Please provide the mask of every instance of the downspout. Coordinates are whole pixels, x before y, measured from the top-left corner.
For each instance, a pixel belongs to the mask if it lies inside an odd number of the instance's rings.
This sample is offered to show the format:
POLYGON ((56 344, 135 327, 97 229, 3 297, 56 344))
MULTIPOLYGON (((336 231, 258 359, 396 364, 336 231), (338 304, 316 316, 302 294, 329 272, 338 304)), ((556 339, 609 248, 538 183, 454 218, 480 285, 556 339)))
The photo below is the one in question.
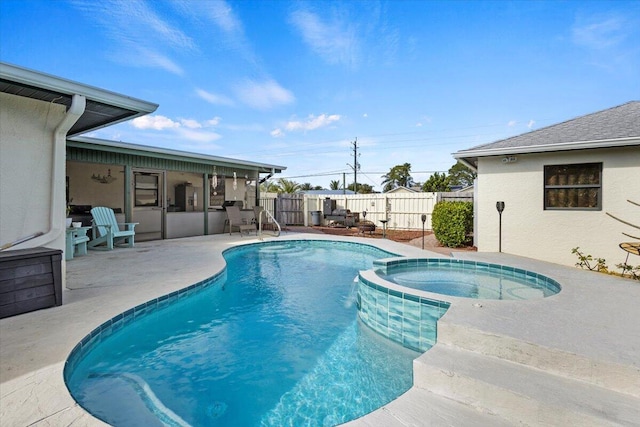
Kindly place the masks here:
MULTIPOLYGON (((63 232, 65 205, 65 201, 60 197, 58 197, 57 190, 61 183, 64 184, 64 171, 66 167, 66 143, 67 133, 82 115, 84 113, 86 105, 86 99, 83 95, 73 94, 71 105, 63 118, 54 130, 53 139, 53 151, 50 181, 50 190, 51 196, 49 230, 40 236, 28 241, 30 247, 44 246, 58 239, 63 232), (59 170, 62 164, 62 176, 58 177, 59 170)), ((14 247, 21 245, 27 241, 14 245, 14 247)))

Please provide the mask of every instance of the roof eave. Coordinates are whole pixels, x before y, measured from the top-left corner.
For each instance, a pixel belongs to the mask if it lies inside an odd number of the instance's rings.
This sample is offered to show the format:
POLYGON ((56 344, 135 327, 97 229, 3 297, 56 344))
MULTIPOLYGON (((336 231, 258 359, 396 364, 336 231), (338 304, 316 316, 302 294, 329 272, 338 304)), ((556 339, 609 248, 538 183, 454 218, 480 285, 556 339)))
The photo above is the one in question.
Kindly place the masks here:
POLYGON ((480 157, 499 156, 504 155, 519 154, 538 153, 562 151, 621 147, 633 145, 640 145, 640 136, 638 137, 621 138, 592 141, 584 141, 560 143, 549 145, 535 145, 529 146, 507 147, 491 149, 480 149, 462 150, 452 154, 455 159, 472 159, 480 157))
MULTIPOLYGON (((139 112, 138 115, 148 114, 155 111, 158 107, 158 104, 152 103, 95 87, 71 81, 66 79, 5 63, 0 63, 0 76, 11 81, 58 92, 67 95, 79 94, 84 96, 88 99, 110 105, 139 112)), ((120 121, 132 119, 132 116, 130 116, 120 121)))

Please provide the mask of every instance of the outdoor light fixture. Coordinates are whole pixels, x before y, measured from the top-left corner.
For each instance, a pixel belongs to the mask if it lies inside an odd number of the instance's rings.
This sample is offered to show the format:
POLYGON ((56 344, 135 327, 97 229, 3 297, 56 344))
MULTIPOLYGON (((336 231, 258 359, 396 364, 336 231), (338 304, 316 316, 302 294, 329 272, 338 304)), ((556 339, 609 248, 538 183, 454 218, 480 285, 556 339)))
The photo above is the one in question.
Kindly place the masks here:
POLYGON ((427 217, 426 213, 421 215, 422 227, 422 248, 424 251, 424 240, 425 228, 425 224, 427 217))
POLYGON ((504 201, 500 201, 496 202, 496 208, 499 214, 499 252, 501 252, 501 248, 502 220, 502 213, 505 209, 505 205, 504 201))

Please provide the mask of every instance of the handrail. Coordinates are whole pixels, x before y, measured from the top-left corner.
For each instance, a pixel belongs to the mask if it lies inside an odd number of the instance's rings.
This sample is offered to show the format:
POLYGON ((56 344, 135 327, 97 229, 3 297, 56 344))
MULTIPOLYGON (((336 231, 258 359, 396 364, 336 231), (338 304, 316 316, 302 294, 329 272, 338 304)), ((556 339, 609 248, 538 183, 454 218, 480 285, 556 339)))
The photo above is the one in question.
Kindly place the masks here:
POLYGON ((267 215, 273 222, 277 228, 277 233, 275 230, 273 236, 278 238, 281 232, 281 229, 280 225, 274 217, 270 212, 264 209, 259 212, 258 217, 258 239, 262 239, 263 230, 262 223, 262 219, 263 213, 267 215))
POLYGON ((27 241, 43 235, 45 234, 42 232, 37 232, 33 234, 19 239, 13 242, 8 243, 3 245, 0 247, 0 251, 6 250, 7 249, 11 247, 27 241))

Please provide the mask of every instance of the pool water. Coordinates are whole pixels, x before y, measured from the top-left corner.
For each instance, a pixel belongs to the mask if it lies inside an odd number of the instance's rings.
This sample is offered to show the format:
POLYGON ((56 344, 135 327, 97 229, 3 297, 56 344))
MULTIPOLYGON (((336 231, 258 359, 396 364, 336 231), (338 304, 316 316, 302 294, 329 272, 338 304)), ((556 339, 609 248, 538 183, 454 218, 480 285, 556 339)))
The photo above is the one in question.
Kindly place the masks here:
POLYGON ((511 300, 519 300, 543 298, 557 294, 560 290, 560 285, 555 281, 545 276, 525 270, 501 265, 464 260, 450 259, 434 259, 402 259, 390 261, 382 260, 374 262, 374 268, 378 276, 386 280, 405 287, 436 293, 460 297, 486 299, 511 300))
POLYGON ((186 297, 144 313, 117 330, 102 337, 98 334, 82 350, 72 354, 65 370, 65 380, 74 398, 90 413, 114 426, 192 425, 197 426, 267 426, 336 425, 364 415, 392 400, 412 386, 412 362, 419 354, 380 336, 357 320, 355 278, 359 270, 371 268, 373 260, 391 255, 366 245, 321 241, 291 241, 241 246, 224 252, 228 272, 214 283, 186 297))

